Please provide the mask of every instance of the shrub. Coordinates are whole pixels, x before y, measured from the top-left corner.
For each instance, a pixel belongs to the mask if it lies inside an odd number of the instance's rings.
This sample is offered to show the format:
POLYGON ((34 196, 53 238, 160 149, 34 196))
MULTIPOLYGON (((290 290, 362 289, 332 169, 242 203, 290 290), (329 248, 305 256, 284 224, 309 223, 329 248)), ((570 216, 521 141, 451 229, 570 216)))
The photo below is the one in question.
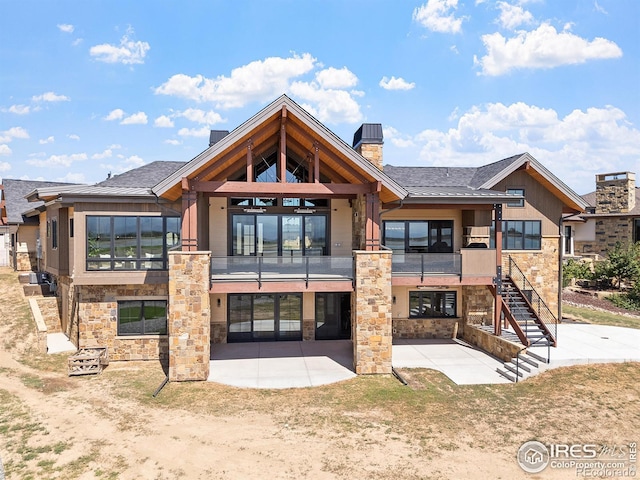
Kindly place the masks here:
POLYGON ((588 280, 593 278, 593 274, 591 271, 590 265, 586 262, 581 260, 577 261, 573 259, 569 259, 563 266, 563 288, 569 285, 572 279, 583 280, 588 280))

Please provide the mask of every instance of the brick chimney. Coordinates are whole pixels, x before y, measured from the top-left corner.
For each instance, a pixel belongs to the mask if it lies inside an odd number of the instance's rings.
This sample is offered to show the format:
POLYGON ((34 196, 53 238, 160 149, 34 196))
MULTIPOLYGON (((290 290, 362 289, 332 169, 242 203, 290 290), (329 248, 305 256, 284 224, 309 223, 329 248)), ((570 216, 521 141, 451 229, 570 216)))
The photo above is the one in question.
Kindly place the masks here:
POLYGON ((635 173, 627 172, 619 172, 596 175, 596 213, 626 213, 632 210, 635 206, 635 173))
POLYGON ((382 170, 383 160, 383 137, 382 124, 364 123, 354 134, 353 147, 358 153, 367 159, 379 169, 382 170))

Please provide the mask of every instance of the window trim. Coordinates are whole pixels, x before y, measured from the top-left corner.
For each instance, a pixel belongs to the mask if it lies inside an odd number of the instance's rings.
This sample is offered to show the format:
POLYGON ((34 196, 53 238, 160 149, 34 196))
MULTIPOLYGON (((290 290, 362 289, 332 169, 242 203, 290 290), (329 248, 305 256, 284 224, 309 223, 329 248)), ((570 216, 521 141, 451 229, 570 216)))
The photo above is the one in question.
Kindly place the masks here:
MULTIPOLYGON (((116 310, 116 336, 120 338, 132 339, 139 338, 155 338, 168 336, 169 305, 168 299, 165 297, 154 298, 156 297, 145 297, 141 298, 135 297, 128 297, 126 298, 120 298, 116 300, 117 305, 116 310), (120 308, 121 304, 130 303, 134 302, 141 302, 141 313, 144 312, 144 302, 163 302, 165 309, 165 333, 155 333, 157 332, 149 333, 140 332, 132 333, 122 333, 120 329, 120 308)), ((145 323, 141 321, 143 331, 145 323)))

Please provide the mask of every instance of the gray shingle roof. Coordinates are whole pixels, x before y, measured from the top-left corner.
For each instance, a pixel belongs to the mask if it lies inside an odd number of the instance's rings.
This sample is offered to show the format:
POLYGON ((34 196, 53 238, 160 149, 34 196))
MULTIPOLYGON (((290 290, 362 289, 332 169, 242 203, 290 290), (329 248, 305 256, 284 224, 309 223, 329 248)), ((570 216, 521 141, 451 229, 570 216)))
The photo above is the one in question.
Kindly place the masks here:
POLYGON ((156 161, 112 177, 97 184, 98 187, 136 187, 151 188, 183 166, 186 162, 168 161, 156 161))
POLYGON ((3 193, 5 201, 5 206, 7 214, 7 221, 10 223, 24 223, 23 214, 42 205, 45 202, 28 202, 25 197, 34 190, 40 188, 64 186, 70 186, 75 184, 56 182, 10 179, 3 178, 2 182, 4 189, 3 193))

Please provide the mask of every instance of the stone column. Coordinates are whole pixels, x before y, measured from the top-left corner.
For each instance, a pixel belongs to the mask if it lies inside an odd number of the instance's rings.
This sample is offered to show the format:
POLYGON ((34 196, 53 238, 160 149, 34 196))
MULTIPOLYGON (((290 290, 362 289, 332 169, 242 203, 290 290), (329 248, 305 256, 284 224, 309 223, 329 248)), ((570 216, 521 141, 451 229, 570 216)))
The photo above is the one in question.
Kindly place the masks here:
POLYGON ((354 369, 357 374, 391 374, 392 362, 392 299, 391 276, 392 253, 388 251, 354 251, 355 265, 355 289, 352 299, 352 337, 354 353, 354 369))
POLYGON ((210 355, 210 319, 211 315, 209 289, 210 279, 210 252, 169 252, 169 310, 168 317, 169 353, 169 381, 188 381, 205 380, 209 377, 210 355))

